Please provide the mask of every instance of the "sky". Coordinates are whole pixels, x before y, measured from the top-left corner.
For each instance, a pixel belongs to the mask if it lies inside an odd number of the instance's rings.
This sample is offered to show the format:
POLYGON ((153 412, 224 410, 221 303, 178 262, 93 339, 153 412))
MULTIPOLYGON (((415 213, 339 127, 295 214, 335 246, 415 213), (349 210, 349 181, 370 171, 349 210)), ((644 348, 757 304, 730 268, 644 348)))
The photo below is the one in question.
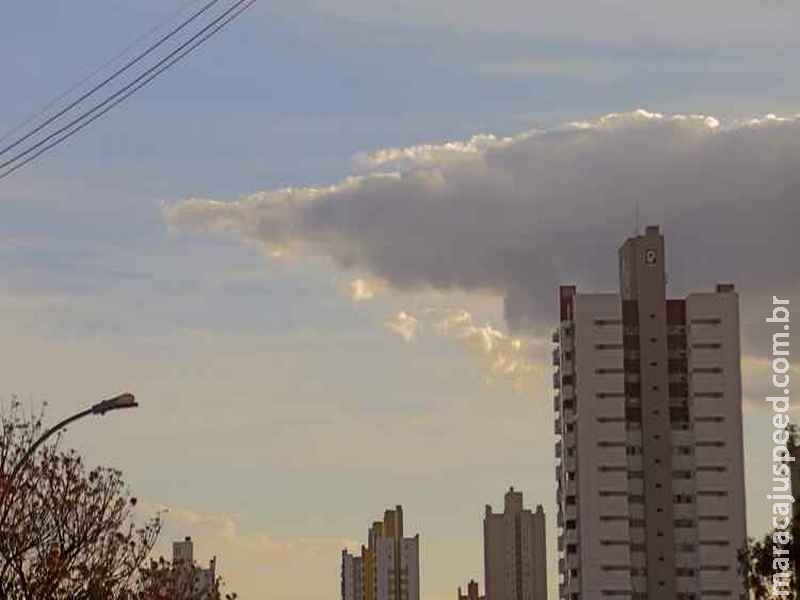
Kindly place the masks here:
MULTIPOLYGON (((221 572, 242 598, 317 600, 338 597, 339 551, 364 542, 368 525, 394 504, 404 504, 407 531, 421 533, 425 600, 448 599, 471 578, 482 579, 482 517, 485 503, 499 507, 510 484, 523 491, 527 505, 543 504, 550 517, 549 541, 555 541, 551 368, 547 362, 558 284, 573 283, 590 292, 616 289, 616 247, 635 229, 637 206, 642 224, 661 223, 667 240, 671 294, 677 295, 733 280, 741 294, 749 531, 766 530, 770 423, 762 398, 768 386, 769 331, 763 323, 773 293, 797 300, 800 160, 798 6, 782 0, 681 2, 646 7, 630 0, 554 4, 519 0, 263 1, 203 49, 63 147, 0 183, 0 398, 17 394, 32 405, 47 402, 53 420, 121 390, 136 393, 140 409, 71 426, 66 439, 94 463, 119 467, 147 513, 168 507, 164 542, 192 535, 201 561, 217 554, 221 572)), ((0 130, 5 131, 182 6, 176 2, 83 1, 15 4, 5 8, 0 30, 3 64, 0 130)))

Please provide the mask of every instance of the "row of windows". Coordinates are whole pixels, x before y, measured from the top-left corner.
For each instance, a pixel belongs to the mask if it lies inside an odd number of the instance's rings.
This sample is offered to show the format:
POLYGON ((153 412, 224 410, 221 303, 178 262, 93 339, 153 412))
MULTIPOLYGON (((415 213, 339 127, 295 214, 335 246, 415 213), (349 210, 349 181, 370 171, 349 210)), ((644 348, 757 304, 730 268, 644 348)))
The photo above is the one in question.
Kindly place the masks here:
MULTIPOLYGON (((627 455, 638 455, 642 454, 642 447, 629 445, 623 441, 598 441, 597 446, 602 448, 617 447, 625 447, 627 455)), ((713 441, 695 441, 695 447, 710 447, 721 448, 726 446, 724 441, 711 440, 713 441)), ((673 448, 673 453, 680 455, 689 455, 693 454, 693 446, 680 445, 673 448)))
MULTIPOLYGON (((628 472, 628 478, 643 478, 643 471, 639 470, 628 470, 627 465, 602 465, 598 467, 598 471, 602 473, 619 472, 628 472)), ((695 467, 696 472, 712 472, 721 473, 727 471, 727 467, 719 465, 702 465, 695 467)), ((691 470, 686 469, 672 470, 672 479, 691 479, 694 474, 691 470)))
MULTIPOLYGON (((627 590, 602 590, 601 593, 603 597, 624 597, 633 600, 647 600, 647 594, 634 592, 627 590)), ((731 597, 735 594, 728 590, 703 590, 699 597, 703 598, 710 597, 731 597)), ((697 600, 698 596, 694 593, 680 592, 676 594, 676 600, 697 600)), ((570 594, 569 600, 580 600, 580 594, 570 594)))
MULTIPOLYGON (((630 503, 644 503, 644 496, 637 494, 631 494, 626 490, 602 490, 598 493, 600 497, 626 497, 630 503)), ((690 494, 675 494, 672 501, 676 504, 689 504, 694 502, 695 495, 690 494)), ((704 497, 728 497, 728 491, 708 490, 710 491, 697 491, 695 496, 704 497)))
MULTIPOLYGON (((598 399, 617 398, 641 398, 641 384, 637 383, 627 383, 625 391, 611 392, 596 392, 594 396, 598 399)), ((669 397, 674 398, 687 398, 689 395, 689 388, 688 383, 670 383, 668 386, 669 397)), ((696 398, 723 398, 725 392, 706 390, 693 392, 692 396, 696 398)), ((659 391, 659 386, 652 386, 652 391, 659 391)), ((571 382, 564 384, 571 385, 571 382)), ((566 378, 573 376, 563 376, 566 378)))
MULTIPOLYGON (((628 565, 602 565, 601 568, 604 571, 616 571, 629 572, 631 576, 646 576, 646 569, 642 568, 631 567, 628 565)), ((695 577, 698 569, 687 567, 678 567, 675 571, 677 577, 695 577)), ((730 566, 724 565, 703 565, 699 567, 699 571, 721 572, 730 571, 730 566)))
MULTIPOLYGON (((625 597, 634 600, 647 600, 647 594, 634 592, 627 590, 602 590, 601 593, 603 597, 625 597)), ((734 593, 728 590, 703 590, 700 595, 699 598, 716 597, 733 597, 734 593)), ((676 594, 676 600, 697 600, 698 596, 694 593, 680 592, 676 594)), ((580 600, 580 594, 570 594, 569 600, 580 600)))
MULTIPOLYGON (((639 347, 639 336, 628 335, 623 338, 625 338, 625 344, 621 343, 598 343, 594 345, 596 350, 614 350, 623 349, 623 347, 634 349, 639 347)), ((672 349, 686 348, 686 337, 682 335, 668 335, 668 347, 672 349)), ((694 349, 720 349, 723 345, 719 342, 697 342, 690 346, 694 349)), ((655 343, 658 338, 650 338, 651 342, 655 343)))
MULTIPOLYGON (((693 420, 697 423, 721 423, 725 421, 725 417, 721 416, 696 416, 693 420)), ((623 423, 628 420, 624 417, 603 417, 601 416, 596 419, 598 423, 623 423)))
MULTIPOLYGON (((632 543, 628 540, 601 540, 601 545, 606 546, 617 546, 630 547, 631 551, 638 552, 645 552, 645 545, 640 543, 632 543)), ((730 546, 730 541, 726 540, 702 540, 698 542, 699 546, 725 547, 730 546)), ((696 551, 696 545, 688 543, 679 543, 674 546, 679 552, 692 552, 696 551)))
MULTIPOLYGON (((599 519, 602 522, 629 522, 630 527, 645 527, 645 519, 630 518, 628 515, 601 515, 599 519)), ((694 528, 696 524, 695 520, 682 518, 673 520, 673 526, 676 528, 694 528)), ((721 522, 728 521, 728 517, 724 515, 707 515, 697 517, 697 521, 714 522, 721 522)))

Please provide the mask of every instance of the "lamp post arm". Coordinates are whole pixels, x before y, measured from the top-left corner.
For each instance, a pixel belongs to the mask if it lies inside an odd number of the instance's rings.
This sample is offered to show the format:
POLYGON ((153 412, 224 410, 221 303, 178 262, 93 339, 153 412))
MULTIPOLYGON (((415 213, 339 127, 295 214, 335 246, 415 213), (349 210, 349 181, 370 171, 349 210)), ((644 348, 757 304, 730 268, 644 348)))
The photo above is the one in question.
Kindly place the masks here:
POLYGON ((49 438, 73 422, 93 414, 102 416, 107 412, 127 408, 134 408, 138 406, 132 394, 126 393, 102 401, 59 422, 44 432, 25 452, 15 466, 10 475, 3 483, 3 487, 0 491, 0 508, 3 512, 0 516, 0 532, 5 522, 9 506, 3 506, 15 479, 19 476, 27 462, 38 448, 49 438))
POLYGON ((93 413, 91 407, 63 420, 51 427, 34 442, 17 462, 9 477, 5 480, 5 484, 0 495, 0 507, 2 507, 2 514, 0 517, 0 531, 4 524, 8 511, 8 507, 4 506, 5 501, 14 481, 19 475, 27 462, 38 448, 50 437, 70 424, 93 413))

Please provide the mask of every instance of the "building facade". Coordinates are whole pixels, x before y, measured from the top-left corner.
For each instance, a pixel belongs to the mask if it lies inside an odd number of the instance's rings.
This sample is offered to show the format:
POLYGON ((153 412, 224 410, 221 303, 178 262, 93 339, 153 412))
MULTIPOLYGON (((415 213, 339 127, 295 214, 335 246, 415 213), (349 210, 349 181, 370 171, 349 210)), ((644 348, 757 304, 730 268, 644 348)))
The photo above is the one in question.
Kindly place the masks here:
POLYGON ((198 598, 213 597, 217 589, 216 564, 216 556, 210 560, 208 568, 203 568, 196 565, 194 560, 193 543, 192 538, 188 536, 181 541, 172 542, 173 556, 172 564, 174 571, 173 575, 176 579, 177 587, 183 589, 191 588, 198 598))
POLYGON ((419 535, 409 538, 404 536, 402 507, 398 505, 392 510, 385 511, 383 520, 374 522, 368 531, 368 544, 361 547, 361 556, 356 556, 346 551, 342 551, 341 588, 342 600, 419 600, 420 594, 419 535))
POLYGON ((461 592, 463 591, 459 586, 458 591, 458 600, 486 600, 484 595, 479 595, 479 587, 477 581, 471 580, 468 582, 466 594, 461 592))
POLYGON ((363 562, 361 556, 355 556, 343 549, 342 554, 341 579, 341 596, 342 600, 363 600, 363 562))
POLYGON ((709 598, 744 598, 744 592, 737 570, 737 553, 746 540, 738 297, 732 285, 720 284, 713 293, 694 293, 679 299, 667 299, 663 236, 657 227, 648 227, 645 234, 628 239, 619 250, 620 288, 619 294, 584 294, 571 285, 560 287, 560 326, 554 334, 554 364, 557 502, 558 506, 559 596, 565 600, 624 598, 659 600, 697 600, 709 598))
POLYGON ((503 513, 493 513, 491 506, 487 505, 484 520, 484 556, 486 591, 486 600, 547 600, 547 570, 546 557, 545 516, 542 506, 538 505, 535 512, 524 508, 522 494, 511 487, 505 496, 503 513))

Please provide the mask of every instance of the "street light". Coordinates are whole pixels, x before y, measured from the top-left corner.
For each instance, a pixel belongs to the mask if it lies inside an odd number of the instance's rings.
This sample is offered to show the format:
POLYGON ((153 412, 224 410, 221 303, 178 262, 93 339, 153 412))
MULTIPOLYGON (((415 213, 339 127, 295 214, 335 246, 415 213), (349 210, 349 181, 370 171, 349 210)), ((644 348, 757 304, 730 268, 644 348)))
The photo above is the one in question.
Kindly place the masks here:
MULTIPOLYGON (((2 506, 15 479, 21 472, 25 464, 35 452, 38 447, 50 437, 70 424, 84 417, 91 415, 103 415, 110 411, 137 407, 138 405, 133 394, 126 393, 101 401, 84 410, 61 421, 43 433, 28 449, 15 466, 9 477, 5 480, 0 498, 0 506, 2 506)), ((0 526, 3 525, 7 511, 3 510, 2 518, 0 518, 0 526)))

